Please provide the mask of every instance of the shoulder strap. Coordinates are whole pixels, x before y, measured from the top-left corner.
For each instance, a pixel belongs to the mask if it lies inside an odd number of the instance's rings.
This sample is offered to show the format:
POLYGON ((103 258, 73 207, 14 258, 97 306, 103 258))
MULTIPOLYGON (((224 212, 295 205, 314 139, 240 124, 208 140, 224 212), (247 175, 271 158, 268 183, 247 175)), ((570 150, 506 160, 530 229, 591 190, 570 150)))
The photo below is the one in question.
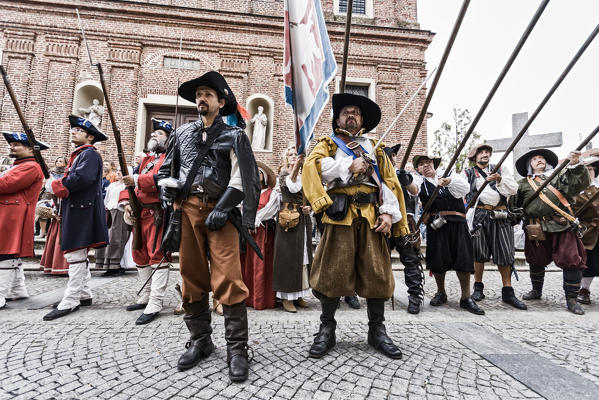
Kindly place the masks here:
MULTIPOLYGON (((561 193, 555 188, 550 184, 545 187, 550 190, 567 209, 568 209, 569 213, 564 211, 560 208, 547 197, 544 193, 540 192, 538 197, 544 202, 569 221, 573 222, 577 219, 572 215, 573 213, 570 205, 561 193)), ((533 180, 529 177, 527 177, 528 182, 532 188, 536 191, 538 187, 533 180)))
POLYGON ((200 165, 203 159, 204 159, 212 144, 216 139, 219 135, 219 132, 215 132, 214 134, 208 136, 207 140, 204 144, 200 149, 198 154, 194 161, 180 194, 181 198, 185 199, 188 197, 190 189, 194 179, 197 174, 200 165))

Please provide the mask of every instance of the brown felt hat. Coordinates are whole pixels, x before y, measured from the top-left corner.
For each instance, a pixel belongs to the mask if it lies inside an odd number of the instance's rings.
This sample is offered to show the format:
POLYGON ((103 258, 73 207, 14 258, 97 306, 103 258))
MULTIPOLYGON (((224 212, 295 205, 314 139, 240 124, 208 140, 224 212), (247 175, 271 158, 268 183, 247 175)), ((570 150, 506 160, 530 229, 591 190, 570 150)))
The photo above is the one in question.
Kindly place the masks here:
POLYGON ((267 165, 262 162, 258 161, 256 161, 257 166, 260 171, 262 171, 267 181, 267 186, 270 188, 274 188, 276 184, 276 176, 274 172, 267 165))
POLYGON ((493 147, 485 143, 482 143, 477 145, 468 152, 467 158, 471 161, 475 162, 477 153, 482 150, 485 149, 492 153, 493 151, 493 147))

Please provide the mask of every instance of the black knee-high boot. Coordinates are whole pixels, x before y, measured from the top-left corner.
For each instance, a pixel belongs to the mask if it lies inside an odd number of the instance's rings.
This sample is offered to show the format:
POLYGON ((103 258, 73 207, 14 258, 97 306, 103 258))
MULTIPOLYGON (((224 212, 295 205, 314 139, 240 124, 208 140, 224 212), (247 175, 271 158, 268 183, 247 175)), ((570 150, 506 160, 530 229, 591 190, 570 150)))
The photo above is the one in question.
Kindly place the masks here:
POLYGON ((314 295, 318 298, 321 304, 321 314, 320 318, 321 322, 319 330, 309 351, 309 356, 313 358, 321 358, 331 349, 336 345, 336 337, 335 332, 336 326, 336 322, 334 318, 339 302, 339 297, 330 298, 314 290, 313 291, 314 295))
POLYGON ((420 306, 424 298, 423 287, 423 274, 418 253, 413 246, 410 245, 405 247, 397 246, 401 261, 404 266, 404 271, 405 283, 408 288, 409 301, 408 308, 408 312, 412 314, 418 314, 420 310, 420 306))
POLYGON ((193 367, 197 365, 199 361, 209 356, 214 351, 214 346, 211 337, 212 330, 211 325, 211 317, 208 302, 207 294, 201 301, 197 302, 184 304, 187 314, 183 317, 190 333, 190 339, 186 345, 186 350, 181 356, 178 361, 178 370, 185 370, 193 367))
POLYGON ((387 356, 394 359, 400 359, 402 356, 402 352, 393 342, 388 336, 383 322, 385 321, 384 314, 384 305, 385 299, 367 299, 367 305, 369 322, 368 341, 369 344, 387 356))
POLYGON ((576 300, 580 287, 582 276, 582 272, 578 270, 571 271, 567 271, 563 270, 563 288, 564 288, 567 305, 568 310, 573 313, 579 315, 585 314, 583 310, 576 300))
POLYGON ((531 300, 540 299, 542 295, 542 291, 544 282, 545 272, 545 266, 530 265, 530 275, 532 287, 532 290, 525 294, 521 297, 525 300, 531 300))
POLYGON ((247 379, 249 370, 248 351, 248 329, 247 310, 244 302, 228 306, 223 304, 223 311, 225 326, 225 337, 227 345, 227 360, 230 380, 234 382, 241 382, 247 379))

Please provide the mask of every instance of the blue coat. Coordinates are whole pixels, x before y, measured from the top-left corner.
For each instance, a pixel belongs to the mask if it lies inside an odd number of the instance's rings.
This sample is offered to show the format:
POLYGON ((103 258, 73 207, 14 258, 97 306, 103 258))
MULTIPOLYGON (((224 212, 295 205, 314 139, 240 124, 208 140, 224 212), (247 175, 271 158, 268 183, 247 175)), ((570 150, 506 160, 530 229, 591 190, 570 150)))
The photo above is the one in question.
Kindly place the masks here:
POLYGON ((101 157, 93 146, 89 146, 82 149, 76 149, 71 156, 71 160, 64 178, 53 182, 52 186, 55 194, 59 197, 63 197, 61 207, 61 247, 63 251, 79 249, 89 247, 104 247, 108 242, 108 234, 104 204, 102 196, 102 185, 103 165, 101 157))

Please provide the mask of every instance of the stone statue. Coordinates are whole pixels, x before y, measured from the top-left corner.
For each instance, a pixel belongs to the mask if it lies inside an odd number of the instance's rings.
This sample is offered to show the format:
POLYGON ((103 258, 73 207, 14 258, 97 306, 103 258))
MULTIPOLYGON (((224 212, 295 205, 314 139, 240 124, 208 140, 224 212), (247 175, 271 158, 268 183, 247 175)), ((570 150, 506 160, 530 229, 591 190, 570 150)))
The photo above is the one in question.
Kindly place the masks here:
POLYGON ((90 121, 98 128, 100 128, 102 118, 104 111, 104 106, 100 105, 98 99, 93 99, 92 103, 93 103, 90 107, 84 108, 80 108, 79 111, 84 114, 84 117, 90 121))
POLYGON ((253 123, 252 148, 256 150, 265 150, 266 128, 268 120, 267 116, 263 113, 264 109, 262 106, 258 106, 258 113, 254 115, 252 119, 249 121, 253 123))

